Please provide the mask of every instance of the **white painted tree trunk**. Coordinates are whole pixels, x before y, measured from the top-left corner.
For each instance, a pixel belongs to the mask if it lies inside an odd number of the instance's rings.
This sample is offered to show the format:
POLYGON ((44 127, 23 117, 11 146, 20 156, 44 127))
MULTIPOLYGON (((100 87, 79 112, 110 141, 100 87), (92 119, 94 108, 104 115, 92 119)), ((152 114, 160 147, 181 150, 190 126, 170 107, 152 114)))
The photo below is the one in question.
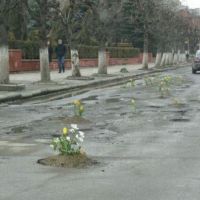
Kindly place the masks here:
POLYGON ((106 49, 102 49, 98 51, 98 74, 107 74, 107 64, 108 66, 107 60, 107 56, 106 49))
POLYGON ((9 55, 8 46, 1 46, 0 49, 0 84, 4 84, 9 83, 9 55))
POLYGON ((178 61, 178 55, 176 54, 174 54, 173 63, 174 64, 176 65, 178 61))
POLYGON ((71 60, 72 72, 72 76, 75 77, 81 77, 80 69, 80 65, 79 58, 78 50, 75 49, 71 49, 71 60))
POLYGON ((180 50, 178 50, 177 57, 177 64, 179 64, 180 60, 180 50))
POLYGON ((182 55, 181 53, 181 59, 182 63, 185 63, 186 61, 186 57, 184 52, 182 55))
POLYGON ((166 60, 166 53, 163 53, 161 61, 161 65, 162 67, 165 66, 166 60))
POLYGON ((148 69, 148 54, 149 40, 149 36, 146 30, 146 24, 144 24, 144 30, 145 28, 144 37, 144 46, 143 55, 142 68, 146 70, 148 69))
POLYGON ((47 47, 45 48, 40 48, 40 64, 41 80, 43 82, 49 82, 50 80, 50 74, 49 65, 49 61, 48 48, 47 47))
POLYGON ((179 54, 179 63, 182 63, 183 61, 183 59, 182 54, 179 54))
POLYGON ((166 56, 165 65, 169 65, 169 53, 167 51, 166 56))
POLYGON ((148 69, 148 53, 146 52, 143 53, 143 58, 142 65, 143 69, 148 69))
POLYGON ((173 63, 173 53, 169 53, 169 64, 172 65, 173 63))
POLYGON ((159 51, 156 55, 155 67, 158 68, 160 67, 162 57, 162 53, 160 52, 159 51))

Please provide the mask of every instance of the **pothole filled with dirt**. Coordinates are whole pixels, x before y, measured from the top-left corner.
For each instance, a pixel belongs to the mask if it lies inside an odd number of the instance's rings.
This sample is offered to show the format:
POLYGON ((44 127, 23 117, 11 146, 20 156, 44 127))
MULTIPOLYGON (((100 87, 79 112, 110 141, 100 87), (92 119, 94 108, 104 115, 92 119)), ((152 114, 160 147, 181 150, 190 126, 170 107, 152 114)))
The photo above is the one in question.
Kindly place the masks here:
POLYGON ((88 157, 87 156, 86 154, 82 153, 81 154, 69 155, 60 155, 52 156, 42 159, 40 159, 36 162, 39 164, 46 166, 58 167, 69 168, 85 168, 90 166, 97 165, 98 163, 97 161, 92 159, 88 157))

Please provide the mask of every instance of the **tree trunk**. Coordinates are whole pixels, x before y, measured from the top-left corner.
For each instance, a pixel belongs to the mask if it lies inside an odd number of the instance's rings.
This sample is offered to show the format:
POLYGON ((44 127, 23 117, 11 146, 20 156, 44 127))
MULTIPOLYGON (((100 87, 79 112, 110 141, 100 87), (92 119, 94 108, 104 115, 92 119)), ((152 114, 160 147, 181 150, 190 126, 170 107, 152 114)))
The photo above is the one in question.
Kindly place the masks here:
POLYGON ((180 50, 178 50, 177 57, 177 64, 179 64, 180 60, 180 50))
POLYGON ((157 68, 159 68, 161 64, 162 54, 161 52, 157 52, 155 64, 156 69, 157 68))
POLYGON ((169 52, 167 52, 166 55, 165 65, 169 65, 169 52))
POLYGON ((40 48, 40 64, 41 80, 43 82, 49 82, 50 80, 50 74, 49 65, 49 61, 48 48, 46 47, 44 48, 40 48))
POLYGON ((1 22, 0 25, 0 84, 10 83, 9 82, 9 57, 8 40, 8 33, 5 25, 1 22))
POLYGON ((148 69, 148 35, 146 32, 144 35, 144 45, 143 60, 142 65, 143 69, 148 69))
POLYGON ((108 66, 107 60, 107 56, 106 49, 102 49, 98 51, 98 74, 107 74, 107 64, 108 66))
POLYGON ((71 49, 71 58, 72 72, 72 76, 75 77, 81 77, 80 68, 79 57, 78 50, 74 49, 71 49))
POLYGON ((173 53, 170 53, 169 56, 169 64, 172 65, 173 63, 173 53))
POLYGON ((165 66, 166 62, 166 53, 163 53, 161 61, 161 65, 162 67, 165 66))
POLYGON ((186 57, 184 52, 182 55, 181 53, 181 59, 182 63, 186 62, 186 57))
POLYGON ((178 59, 177 61, 178 57, 176 52, 174 55, 173 61, 173 65, 174 63, 176 66, 178 59))
POLYGON ((4 46, 0 46, 0 84, 4 84, 9 83, 9 53, 8 46, 2 45, 4 46))
POLYGON ((182 53, 180 53, 179 56, 179 63, 182 63, 183 61, 182 57, 182 53))

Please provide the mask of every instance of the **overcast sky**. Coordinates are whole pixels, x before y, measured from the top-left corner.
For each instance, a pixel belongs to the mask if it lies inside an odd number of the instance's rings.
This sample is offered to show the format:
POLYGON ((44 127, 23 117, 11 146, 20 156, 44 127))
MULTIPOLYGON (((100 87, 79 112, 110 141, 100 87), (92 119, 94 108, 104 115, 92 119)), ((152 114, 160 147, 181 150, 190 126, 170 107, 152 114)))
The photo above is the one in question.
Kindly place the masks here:
POLYGON ((200 0, 182 0, 183 4, 189 6, 191 8, 200 8, 200 0))

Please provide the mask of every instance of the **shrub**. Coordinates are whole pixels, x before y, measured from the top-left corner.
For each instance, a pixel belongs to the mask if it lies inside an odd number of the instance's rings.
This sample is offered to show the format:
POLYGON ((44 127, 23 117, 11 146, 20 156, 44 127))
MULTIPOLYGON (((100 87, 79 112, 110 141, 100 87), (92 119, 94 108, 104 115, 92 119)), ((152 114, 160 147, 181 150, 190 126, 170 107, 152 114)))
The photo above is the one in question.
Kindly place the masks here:
POLYGON ((16 40, 14 41, 10 41, 9 44, 9 48, 16 49, 21 49, 23 54, 23 58, 26 59, 38 59, 39 57, 39 44, 38 42, 24 41, 20 41, 16 40))
MULTIPOLYGON (((115 58, 128 58, 138 56, 140 53, 139 49, 131 47, 107 47, 106 50, 110 53, 110 57, 115 58)), ((96 58, 98 57, 98 53, 99 47, 97 46, 86 46, 80 45, 79 47, 78 45, 79 54, 80 58, 96 58)))
MULTIPOLYGON (((26 59, 38 59, 39 57, 39 49, 40 45, 39 42, 12 40, 14 41, 9 41, 9 48, 16 49, 21 49, 23 53, 23 58, 26 59)), ((131 47, 107 47, 106 49, 109 53, 110 51, 110 57, 115 58, 128 58, 138 56, 140 52, 139 49, 131 47)), ((97 46, 91 46, 83 45, 79 45, 77 48, 79 52, 79 57, 82 58, 96 58, 98 57, 98 53, 99 47, 97 46)), ((70 59, 70 50, 69 46, 66 45, 67 50, 67 54, 66 58, 70 59)), ((56 58, 55 51, 55 46, 56 45, 52 46, 54 50, 53 58, 56 58)))

